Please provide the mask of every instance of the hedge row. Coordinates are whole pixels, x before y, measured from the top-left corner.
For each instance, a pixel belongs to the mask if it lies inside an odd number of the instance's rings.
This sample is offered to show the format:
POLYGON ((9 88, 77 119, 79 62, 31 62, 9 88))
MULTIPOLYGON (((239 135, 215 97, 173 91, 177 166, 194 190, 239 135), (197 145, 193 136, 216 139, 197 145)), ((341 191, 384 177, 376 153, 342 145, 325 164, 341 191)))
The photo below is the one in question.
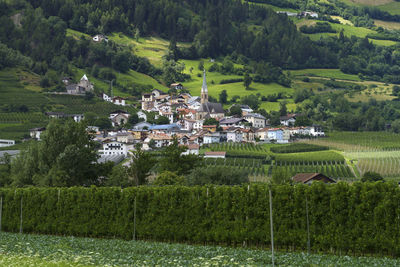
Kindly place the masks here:
MULTIPOLYGON (((3 207, 2 212, 2 230, 16 232, 20 230, 21 198, 22 200, 22 228, 24 233, 37 233, 97 237, 115 237, 132 239, 135 227, 137 238, 164 241, 235 245, 246 243, 252 245, 270 245, 270 237, 268 187, 264 185, 208 187, 142 187, 122 189, 116 188, 58 188, 0 189, 3 207), (136 218, 133 210, 136 197, 136 218)), ((400 189, 393 184, 385 183, 366 184, 356 183, 352 185, 341 183, 334 185, 316 183, 310 186, 301 185, 272 187, 273 201, 274 237, 276 246, 282 248, 306 249, 307 243, 306 198, 308 203, 310 229, 311 249, 316 252, 374 253, 400 256, 400 189)))
POLYGON ((311 144, 297 143, 292 143, 292 144, 280 146, 272 147, 269 149, 274 153, 294 153, 305 152, 318 151, 329 150, 329 148, 330 147, 311 144))

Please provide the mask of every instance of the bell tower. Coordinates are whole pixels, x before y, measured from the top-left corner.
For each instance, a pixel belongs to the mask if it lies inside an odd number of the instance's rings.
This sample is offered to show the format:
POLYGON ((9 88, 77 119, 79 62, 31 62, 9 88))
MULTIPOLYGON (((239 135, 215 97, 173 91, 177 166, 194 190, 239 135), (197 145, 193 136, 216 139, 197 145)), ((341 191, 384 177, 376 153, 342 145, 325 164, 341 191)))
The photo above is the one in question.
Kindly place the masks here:
POLYGON ((209 102, 208 101, 208 90, 206 80, 206 72, 204 68, 203 75, 203 82, 201 90, 201 104, 209 102))

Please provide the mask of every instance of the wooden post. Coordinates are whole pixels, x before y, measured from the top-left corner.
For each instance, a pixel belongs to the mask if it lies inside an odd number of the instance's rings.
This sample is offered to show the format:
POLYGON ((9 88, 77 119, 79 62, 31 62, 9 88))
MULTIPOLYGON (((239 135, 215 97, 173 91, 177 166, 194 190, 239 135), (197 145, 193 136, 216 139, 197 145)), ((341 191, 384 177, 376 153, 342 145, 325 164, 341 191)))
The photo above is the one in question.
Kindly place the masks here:
POLYGON ((310 237, 309 222, 308 206, 308 200, 306 196, 306 211, 307 227, 307 249, 309 255, 310 253, 310 237))
POLYGON ((272 201, 272 195, 271 190, 269 190, 270 214, 270 220, 271 238, 271 243, 272 261, 272 266, 274 267, 274 245, 273 228, 273 218, 272 201))
POLYGON ((22 230, 23 215, 22 211, 23 203, 23 196, 21 196, 20 207, 20 233, 22 233, 23 229, 22 230))
POLYGON ((1 229, 2 217, 2 209, 3 201, 3 197, 1 197, 0 200, 0 231, 1 233, 1 229))
POLYGON ((136 197, 135 195, 134 204, 134 225, 133 238, 134 242, 136 239, 136 197))

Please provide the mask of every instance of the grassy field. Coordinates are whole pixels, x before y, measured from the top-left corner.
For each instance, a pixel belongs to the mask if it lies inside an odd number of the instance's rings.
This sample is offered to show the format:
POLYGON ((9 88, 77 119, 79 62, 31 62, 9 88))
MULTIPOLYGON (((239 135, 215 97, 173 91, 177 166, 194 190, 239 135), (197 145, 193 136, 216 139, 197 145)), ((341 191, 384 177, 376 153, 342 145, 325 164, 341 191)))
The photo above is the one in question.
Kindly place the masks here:
POLYGON ((392 30, 400 30, 400 22, 393 22, 378 20, 374 20, 374 22, 377 27, 381 27, 392 30))
POLYGON ((297 77, 307 76, 308 77, 323 77, 336 79, 345 80, 356 81, 360 81, 360 79, 357 75, 347 74, 344 73, 338 69, 303 69, 301 70, 291 70, 290 73, 292 76, 297 77))
MULTIPOLYGON (((318 40, 322 37, 323 38, 329 36, 339 36, 340 31, 343 30, 344 35, 348 37, 353 36, 360 37, 358 38, 363 38, 369 34, 377 33, 376 32, 376 31, 369 29, 361 27, 356 27, 347 23, 343 24, 329 23, 336 32, 337 33, 325 33, 305 34, 313 40, 318 40)), ((374 44, 382 46, 389 46, 397 44, 397 42, 388 40, 378 40, 370 39, 374 44)), ((307 25, 310 24, 304 21, 308 21, 305 19, 304 20, 300 20, 297 24, 298 25, 307 25)), ((312 24, 313 22, 314 21, 309 22, 312 24)))
MULTIPOLYGON (((7 266, 136 266, 272 266, 271 254, 269 250, 236 248, 213 246, 195 246, 191 245, 148 242, 65 237, 1 233, 0 246, 0 266, 7 266)), ((279 266, 386 266, 398 266, 400 263, 399 259, 364 257, 338 256, 332 255, 276 252, 275 257, 275 264, 279 266)))
POLYGON ((349 5, 358 6, 374 6, 379 8, 380 9, 388 12, 395 15, 400 13, 400 3, 393 0, 342 0, 342 2, 344 2, 349 5))

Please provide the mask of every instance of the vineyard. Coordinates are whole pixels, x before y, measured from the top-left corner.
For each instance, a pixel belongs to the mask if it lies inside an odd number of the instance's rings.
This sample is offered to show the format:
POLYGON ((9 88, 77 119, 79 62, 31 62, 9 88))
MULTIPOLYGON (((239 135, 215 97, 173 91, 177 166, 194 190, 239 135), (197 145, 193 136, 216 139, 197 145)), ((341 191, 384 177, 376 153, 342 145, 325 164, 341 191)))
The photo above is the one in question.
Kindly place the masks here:
POLYGON ((263 159, 265 158, 269 159, 268 158, 269 151, 263 146, 261 145, 257 145, 250 143, 246 143, 242 144, 238 143, 226 142, 224 143, 213 144, 202 146, 207 149, 205 150, 214 151, 226 151, 227 153, 227 157, 235 157, 258 158, 263 159))
POLYGON ((40 112, 24 112, 26 113, 20 112, 12 112, 10 113, 0 113, 0 123, 28 123, 26 122, 35 123, 46 122, 49 118, 42 113, 40 112))
POLYGON ((216 166, 229 166, 229 167, 238 169, 247 173, 250 175, 257 176, 265 175, 265 169, 264 165, 265 161, 261 159, 251 158, 230 158, 220 159, 208 158, 204 160, 205 164, 208 168, 216 166))
POLYGON ((319 164, 317 163, 324 164, 341 164, 345 162, 344 157, 340 154, 336 152, 330 151, 320 151, 316 152, 293 153, 287 154, 274 154, 276 164, 281 166, 289 163, 308 164, 319 164))
POLYGON ((320 164, 322 163, 312 164, 294 164, 290 163, 287 165, 282 165, 274 166, 274 170, 277 169, 283 169, 290 173, 292 177, 293 176, 298 173, 321 173, 329 177, 337 179, 348 178, 354 178, 354 175, 351 170, 349 166, 339 163, 338 164, 334 163, 329 163, 320 164))

